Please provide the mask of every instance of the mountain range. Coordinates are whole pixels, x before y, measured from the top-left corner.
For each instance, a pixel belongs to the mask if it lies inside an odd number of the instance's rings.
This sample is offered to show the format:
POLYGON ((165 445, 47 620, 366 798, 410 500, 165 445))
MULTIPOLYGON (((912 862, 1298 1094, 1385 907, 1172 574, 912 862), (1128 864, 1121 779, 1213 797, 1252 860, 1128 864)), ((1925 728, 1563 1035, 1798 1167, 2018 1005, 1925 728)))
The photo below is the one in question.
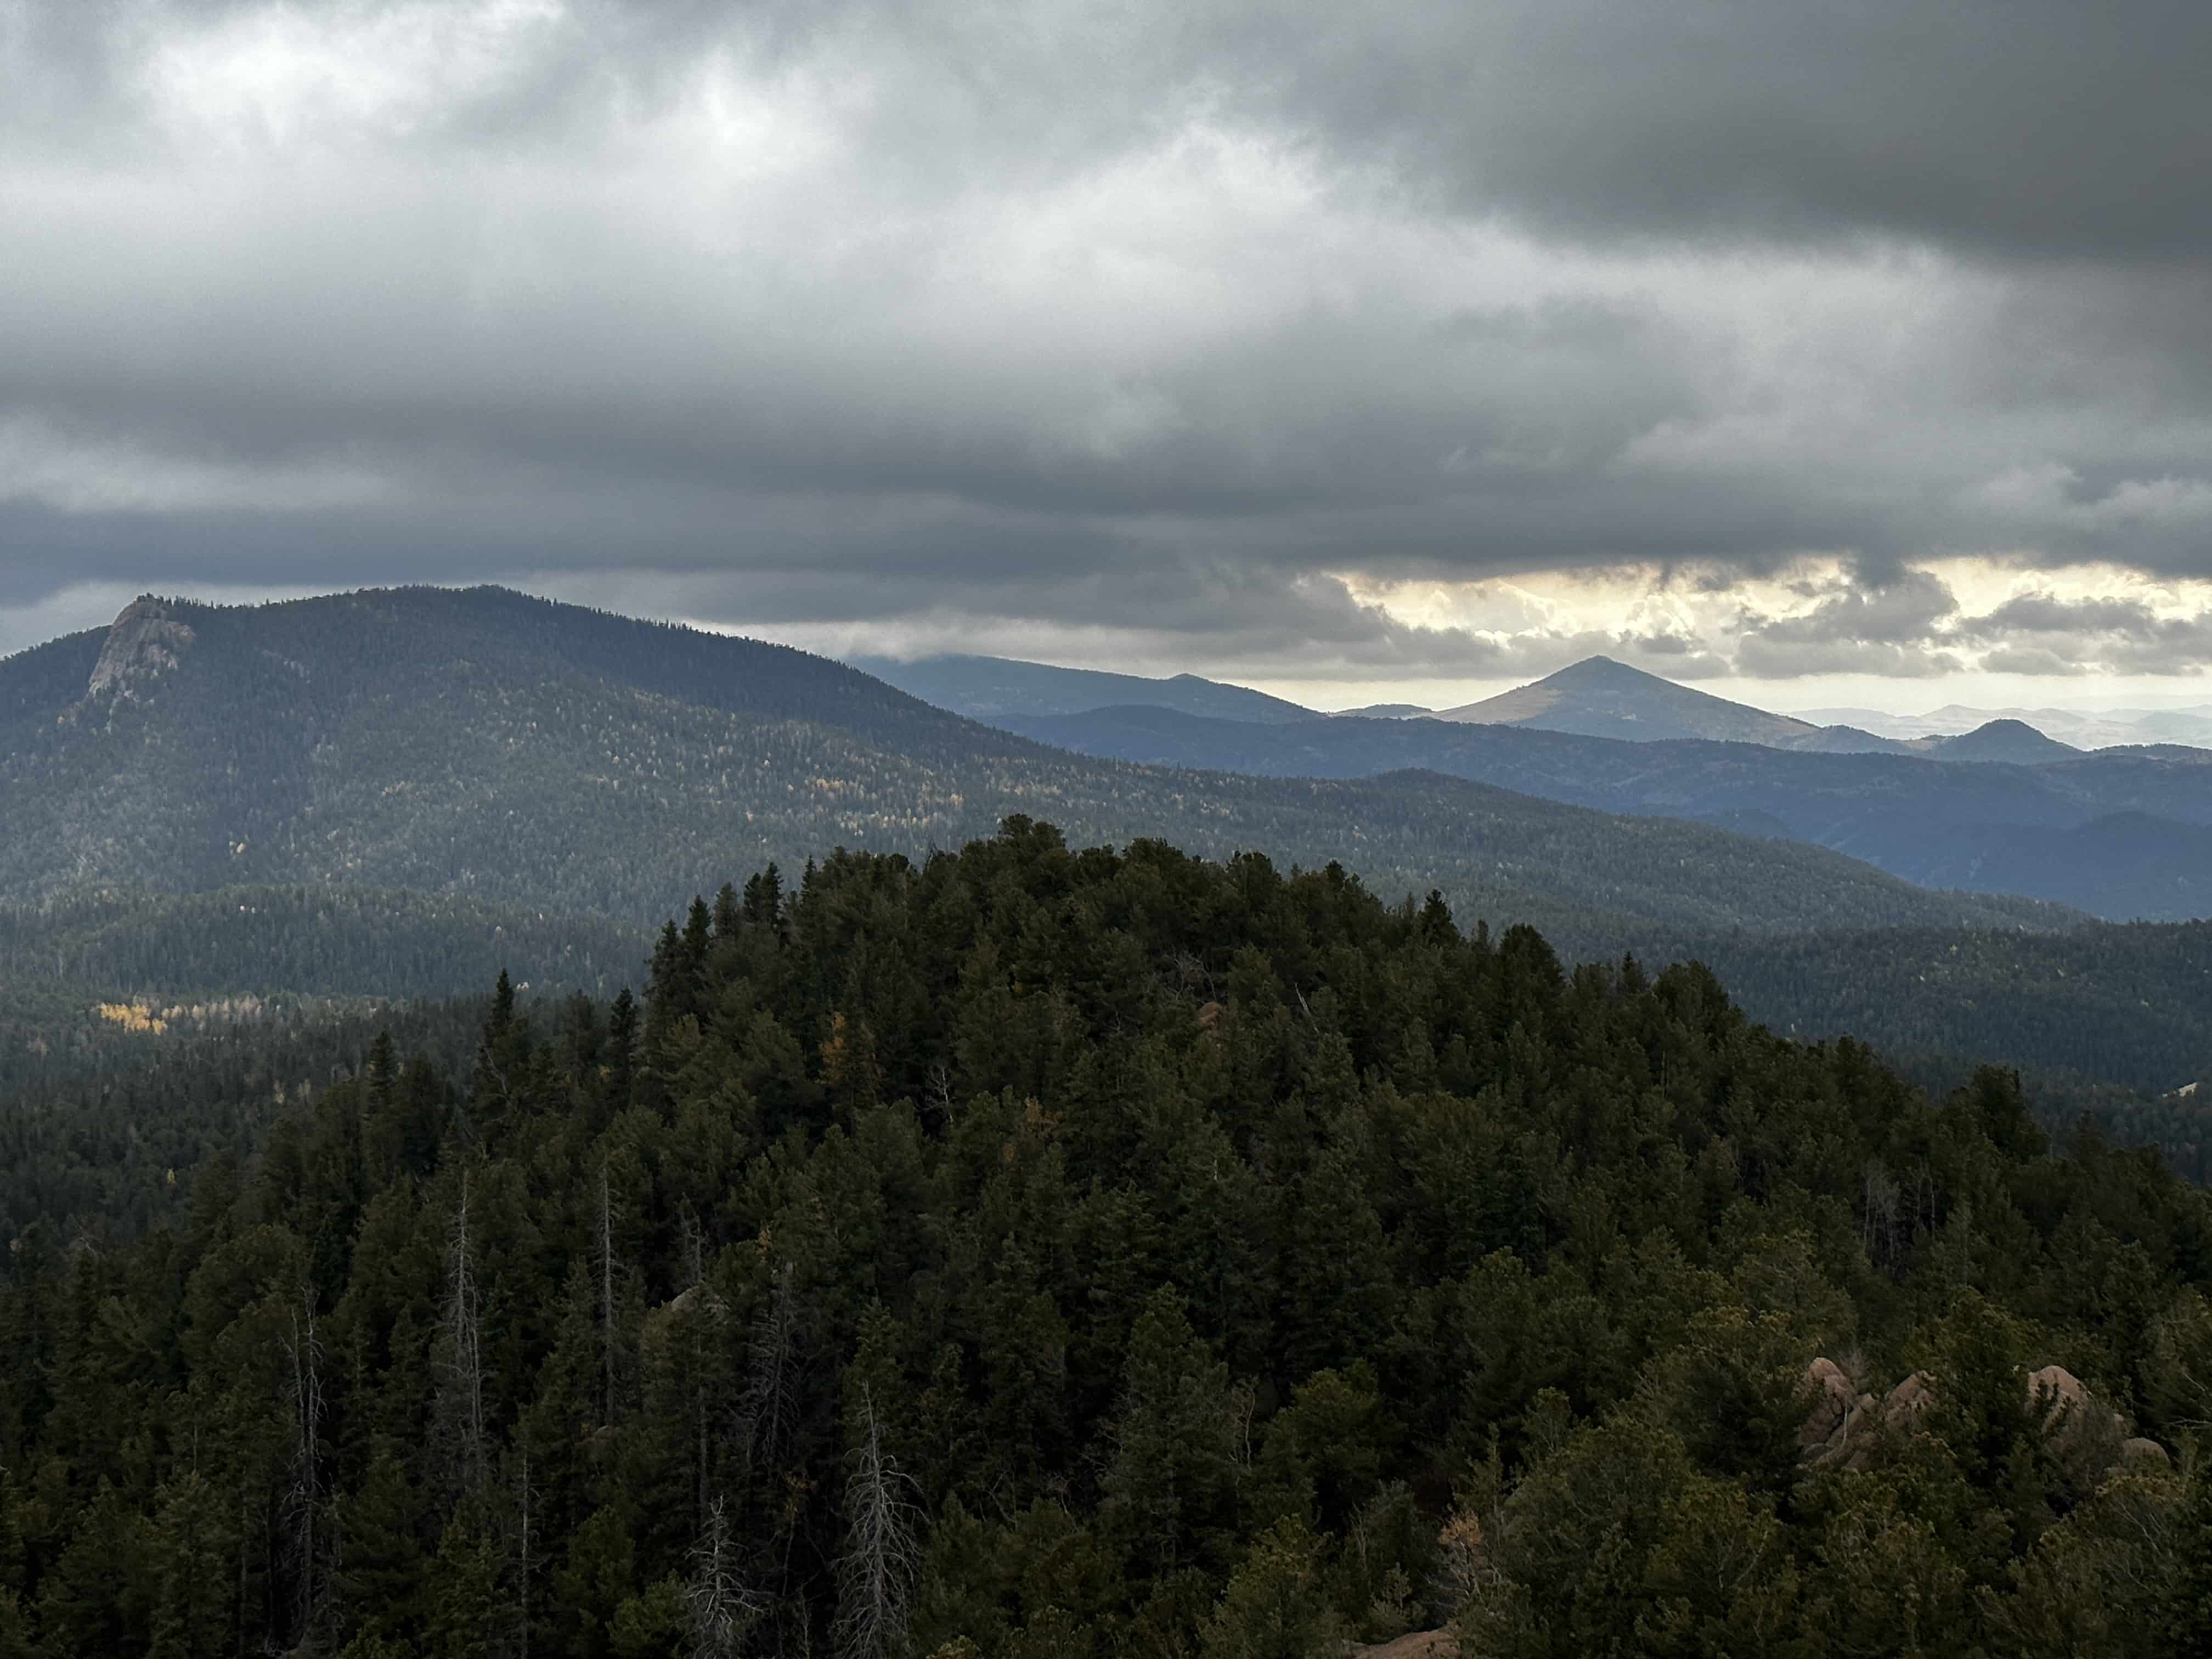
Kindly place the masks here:
POLYGON ((1448 722, 1508 726, 1640 742, 1695 740, 1752 744, 1773 749, 1837 754, 1871 753, 1918 754, 1956 761, 1992 761, 2033 765, 2078 752, 2016 716, 1996 716, 1959 732, 1917 733, 1908 738, 1890 737, 1845 722, 1819 724, 1713 696, 1598 655, 1570 665, 1539 681, 1480 702, 1439 712, 1433 718, 1448 722))
MULTIPOLYGON (((1699 956, 1724 967, 1754 1014, 1808 1036, 1851 1033, 1938 1055, 2005 1058, 2143 1090, 2212 1072, 2212 1026, 2194 1012, 2212 959, 2212 933, 2086 928, 2084 913, 2180 916, 2209 908, 2185 883, 2212 866, 2212 755, 2149 748, 2021 764, 1669 738, 1637 742, 1498 722, 1316 715, 1224 720, 1150 706, 982 724, 808 653, 487 590, 405 589, 234 609, 146 599, 99 629, 0 660, 0 982, 16 1012, 0 1024, 9 1065, 58 1028, 99 1036, 99 999, 290 992, 349 998, 452 994, 506 966, 518 980, 604 992, 636 979, 652 928, 702 894, 777 860, 791 870, 839 845, 921 856, 989 833, 1010 814, 1051 821, 1076 845, 1161 838, 1217 858, 1254 848, 1315 868, 1338 860, 1387 896, 1442 888, 1463 922, 1537 922, 1569 958, 1699 956)), ((1147 682, 1206 700, 1207 682, 1147 682)))
POLYGON ((1045 744, 1097 757, 1276 777, 1359 778, 1407 768, 1431 771, 1620 814, 1681 817, 1756 836, 1795 840, 1845 852, 1923 886, 2045 897, 2115 920, 2187 920, 2212 911, 2212 750, 2144 744, 2087 754, 2007 714, 1962 732, 1898 738, 1771 714, 1597 657, 1501 696, 1431 714, 1396 706, 1328 716, 1243 689, 1198 679, 1142 680, 975 658, 929 659, 902 669, 916 684, 942 674, 1000 689, 981 718, 1045 744), (1070 706, 1134 687, 1135 701, 1075 709, 1070 706))
MULTIPOLYGON (((1218 769, 1261 775, 1352 778, 1413 767, 1618 813, 1672 816, 1840 850, 1922 885, 2041 896, 2114 919, 2184 920, 2212 911, 2212 751, 2179 748, 2122 750, 2024 763, 1910 754, 1833 754, 1731 743, 1671 740, 1636 743, 1525 727, 1425 720, 1332 720, 1285 726, 1204 720, 1156 708, 1128 708, 1006 723, 1029 737, 1083 753, 1152 763, 1218 769)), ((1983 732, 1969 746, 1994 745, 2007 734, 1983 732)))
POLYGON ((2015 720, 2079 750, 2165 744, 2212 747, 2212 704, 2166 708, 2120 708, 2088 711, 2046 708, 1984 708, 1953 703, 1916 716, 1855 708, 1802 710, 1798 718, 1817 724, 1845 724, 1887 738, 1907 741, 1960 735, 1995 720, 2015 720))
POLYGON ((1893 719, 1860 710, 1865 723, 1821 722, 1773 713, 1701 691, 1601 656, 1585 659, 1530 684, 1442 712, 1408 703, 1376 704, 1330 714, 1255 690, 1187 674, 1156 678, 981 656, 937 656, 909 659, 855 656, 850 664, 938 706, 1015 730, 1026 720, 1091 713, 1109 707, 1148 707, 1214 719, 1288 724, 1332 718, 1431 719, 1451 723, 1505 726, 1637 741, 1711 740, 1814 752, 1922 754, 1957 760, 1993 760, 2027 763, 2061 757, 2087 745, 2057 740, 2012 711, 1958 725, 1894 733, 1867 728, 1893 719))
MULTIPOLYGON (((1925 892, 1838 854, 1670 819, 1611 816, 1422 768, 1364 778, 1260 777, 1080 756, 938 709, 849 667, 781 647, 641 622, 494 590, 407 589, 349 594, 244 609, 144 599, 106 630, 68 637, 0 664, 0 902, 37 906, 111 889, 192 894, 222 888, 327 884, 406 890, 644 924, 774 860, 793 866, 834 845, 921 854, 987 834, 1010 814, 1047 817, 1082 843, 1163 837, 1212 856, 1259 848, 1315 867, 1339 860, 1388 893, 1442 887, 1466 915, 1541 921, 1570 949, 1662 948, 1718 927, 1765 932, 1839 925, 2056 925, 2057 913, 2012 900, 1925 892)), ((1233 721, 1236 732, 1304 732, 1315 726, 1233 721)))

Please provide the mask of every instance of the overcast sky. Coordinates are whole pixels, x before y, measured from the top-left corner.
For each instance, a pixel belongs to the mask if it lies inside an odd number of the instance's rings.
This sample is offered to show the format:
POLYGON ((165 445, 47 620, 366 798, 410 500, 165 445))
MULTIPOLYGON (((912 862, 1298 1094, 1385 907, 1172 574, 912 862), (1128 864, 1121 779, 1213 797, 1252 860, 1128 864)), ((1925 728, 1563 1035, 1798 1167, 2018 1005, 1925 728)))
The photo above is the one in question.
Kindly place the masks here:
POLYGON ((2193 695, 2212 654, 2212 15, 2203 0, 1371 0, 1362 5, 961 0, 919 6, 678 0, 0 1, 0 651, 100 621, 143 588, 239 598, 390 582, 488 580, 842 651, 963 649, 1263 682, 1331 703, 1469 695, 1598 650, 1772 706, 2193 695))

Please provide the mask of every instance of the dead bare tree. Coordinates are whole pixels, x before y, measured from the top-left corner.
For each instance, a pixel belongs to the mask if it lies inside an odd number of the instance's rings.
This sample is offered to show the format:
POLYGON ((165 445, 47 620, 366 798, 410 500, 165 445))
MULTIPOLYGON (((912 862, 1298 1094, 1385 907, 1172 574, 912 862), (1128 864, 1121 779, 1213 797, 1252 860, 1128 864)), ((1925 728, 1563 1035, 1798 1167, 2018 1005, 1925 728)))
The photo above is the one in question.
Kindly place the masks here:
POLYGON ((485 1450, 485 1431, 479 1322, 481 1309, 470 1229, 470 1175, 465 1170, 448 1247, 441 1418, 452 1443, 453 1482, 460 1492, 473 1491, 483 1477, 485 1450))
POLYGON ((718 1496, 708 1508, 702 1530, 690 1552, 692 1571, 685 1587, 691 1616, 691 1659, 735 1659, 750 1628, 765 1605, 745 1582, 739 1570, 737 1547, 727 1520, 724 1500, 718 1496))
POLYGON ((778 1270, 765 1310, 748 1340, 749 1369, 744 1412, 757 1464, 767 1471, 778 1468, 795 1430, 798 1408, 797 1321, 791 1286, 793 1269, 787 1261, 778 1270))
POLYGON ((534 1551, 533 1509, 537 1495, 531 1480, 527 1443, 520 1447, 517 1486, 517 1558, 518 1645, 519 1659, 529 1659, 531 1649, 531 1601, 532 1573, 538 1563, 534 1551))
POLYGON ((705 1231, 689 1200, 684 1200, 680 1206, 679 1218, 686 1267, 686 1289, 696 1290, 704 1283, 705 1231))
POLYGON ((603 1380, 602 1423, 614 1421, 616 1403, 616 1310, 614 1298, 614 1253, 610 1163, 603 1157, 599 1190, 599 1215, 596 1246, 599 1281, 599 1308, 602 1340, 603 1380))
MULTIPOLYGON (((792 1464, 800 1425, 804 1360, 800 1312, 793 1290, 792 1264, 785 1261, 775 1273, 767 1301, 747 1340, 747 1378, 735 1428, 747 1480, 765 1509, 761 1589, 779 1611, 779 1624, 789 1615, 793 1555, 802 1528, 808 1483, 792 1464)), ((777 1650, 787 1654, 807 1639, 807 1623, 803 1616, 780 1639, 777 1650)))
POLYGON ((1888 1268, 1899 1256, 1899 1207, 1900 1194, 1899 1184, 1878 1161, 1870 1159, 1864 1171, 1864 1212, 1862 1225, 1862 1244, 1870 1261, 1878 1267, 1888 1268))
POLYGON ((838 1659, 886 1659, 904 1639, 908 1599, 919 1563, 918 1511, 912 1497, 914 1486, 884 1446, 871 1393, 864 1382, 860 1395, 862 1435, 853 1455, 854 1469, 847 1484, 848 1547, 839 1562, 840 1607, 833 1637, 838 1659))
POLYGON ((289 1331, 284 1341, 289 1365, 286 1389, 292 1446, 282 1506, 285 1556, 291 1577, 295 1637, 304 1640, 322 1610, 327 1541, 319 1528, 327 1498, 321 1486, 320 1435, 325 1405, 320 1370, 322 1352, 315 1328, 314 1294, 312 1286, 302 1286, 301 1304, 291 1310, 289 1331))
POLYGON ((951 1073, 945 1061, 940 1060, 931 1062, 926 1075, 927 1104, 937 1112, 949 1133, 956 1116, 951 1090, 951 1073))

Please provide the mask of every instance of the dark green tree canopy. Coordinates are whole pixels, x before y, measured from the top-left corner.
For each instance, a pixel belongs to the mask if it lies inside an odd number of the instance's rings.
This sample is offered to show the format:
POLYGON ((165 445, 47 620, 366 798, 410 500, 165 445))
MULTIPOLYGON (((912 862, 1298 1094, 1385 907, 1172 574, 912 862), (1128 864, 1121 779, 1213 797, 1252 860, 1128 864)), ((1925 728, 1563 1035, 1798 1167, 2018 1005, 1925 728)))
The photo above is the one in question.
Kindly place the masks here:
POLYGON ((84 1227, 21 1226, 0 1285, 0 1653, 694 1654, 1303 1655, 1455 1620, 1480 1655, 2171 1654, 2208 1642, 2201 1424, 2212 1419, 2212 1213, 2154 1155, 2045 1132, 2002 1071, 1931 1097, 1848 1040, 1808 1046, 1753 1025, 1703 967, 1566 966, 1534 930, 1462 931, 1440 896, 1388 906, 1338 866, 1300 873, 1252 853, 1211 864, 1158 842, 1079 850, 1049 824, 1012 818, 994 838, 922 860, 830 852, 787 887, 772 869, 725 888, 663 932, 643 999, 532 1000, 512 981, 445 1018, 362 1036, 309 1090, 202 1054, 115 1131, 149 1138, 198 1090, 234 1114, 173 1188, 141 1158, 73 1202, 84 1227))

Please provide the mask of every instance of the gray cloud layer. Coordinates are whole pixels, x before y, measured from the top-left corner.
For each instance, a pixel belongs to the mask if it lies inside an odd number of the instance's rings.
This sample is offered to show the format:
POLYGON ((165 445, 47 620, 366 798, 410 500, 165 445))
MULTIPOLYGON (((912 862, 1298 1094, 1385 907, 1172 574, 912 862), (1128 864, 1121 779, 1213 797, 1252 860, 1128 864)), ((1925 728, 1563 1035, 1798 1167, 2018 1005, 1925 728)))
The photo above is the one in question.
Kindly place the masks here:
POLYGON ((1475 7, 1437 1, 1395 9, 1379 28, 1361 9, 1322 8, 1287 26, 1279 16, 1261 26, 1291 71, 1285 104, 1331 135, 1358 135, 1477 212, 1500 206, 1580 236, 1729 236, 1759 244, 1870 233, 2014 256, 2163 262, 2212 252, 2212 201, 2201 171, 2212 146, 2202 68, 2212 57, 2212 12, 2184 0, 2086 7, 2063 0, 1832 5, 1723 0, 1638 7, 1607 0, 1526 0, 1475 7))
POLYGON ((515 576, 736 622, 861 625, 960 617, 1127 630, 1189 662, 1325 659, 1385 672, 1522 672, 1596 640, 1569 626, 1518 642, 1394 622, 1334 578, 1471 580, 1509 572, 1694 570, 1709 586, 1841 558, 1853 580, 1791 617, 1744 615, 1726 642, 1651 631, 1631 646, 1687 672, 1939 673, 1970 652, 2057 667, 2197 663, 2197 635, 2172 617, 2021 609, 1967 622, 1927 562, 1974 554, 2052 568, 2096 560, 2175 577, 2212 575, 2212 13, 2197 4, 1756 3, 939 7, 380 0, 313 7, 185 0, 0 1, 0 606, 34 606, 73 583, 297 585, 515 576))

